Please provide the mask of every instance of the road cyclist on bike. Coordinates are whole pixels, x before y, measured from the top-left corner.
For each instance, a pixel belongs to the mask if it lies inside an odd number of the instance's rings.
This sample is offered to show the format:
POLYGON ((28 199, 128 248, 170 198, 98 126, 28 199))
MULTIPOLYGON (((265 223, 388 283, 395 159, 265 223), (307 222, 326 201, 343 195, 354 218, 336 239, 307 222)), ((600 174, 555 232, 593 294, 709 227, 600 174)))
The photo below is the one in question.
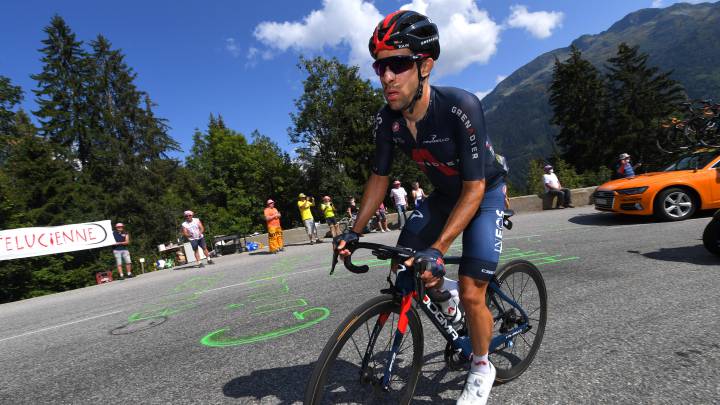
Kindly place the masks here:
MULTIPOLYGON (((428 288, 442 288, 445 273, 443 257, 459 234, 463 232, 463 253, 459 268, 459 298, 466 312, 473 352, 471 368, 458 404, 486 404, 495 376, 495 368, 487 359, 494 321, 485 303, 486 288, 496 269, 502 247, 502 225, 506 196, 505 178, 507 170, 503 157, 496 155, 487 135, 481 103, 474 94, 457 88, 431 86, 427 80, 440 53, 438 28, 426 16, 412 11, 401 10, 387 15, 376 27, 369 43, 370 52, 375 60, 373 67, 381 82, 387 104, 377 113, 374 133, 376 148, 373 172, 366 184, 357 220, 352 229, 334 239, 336 250, 345 258, 351 253, 347 248, 358 241, 360 234, 387 192, 393 151, 395 145, 411 157, 428 176, 435 190, 411 216, 401 233, 397 244, 417 251, 405 265, 419 264, 423 270, 422 278, 428 288)), ((451 306, 445 305, 446 315, 451 315, 451 306)))

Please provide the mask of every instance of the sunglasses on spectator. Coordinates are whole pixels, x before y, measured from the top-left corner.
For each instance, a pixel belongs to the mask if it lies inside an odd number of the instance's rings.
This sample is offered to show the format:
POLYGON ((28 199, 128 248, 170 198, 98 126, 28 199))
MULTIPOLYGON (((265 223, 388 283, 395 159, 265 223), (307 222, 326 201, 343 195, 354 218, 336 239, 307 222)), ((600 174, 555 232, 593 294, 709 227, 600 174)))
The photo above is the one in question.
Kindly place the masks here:
POLYGON ((375 72, 378 76, 383 76, 388 67, 396 75, 404 72, 412 68, 415 63, 427 57, 425 54, 419 54, 415 55, 398 55, 376 60, 372 65, 375 72))

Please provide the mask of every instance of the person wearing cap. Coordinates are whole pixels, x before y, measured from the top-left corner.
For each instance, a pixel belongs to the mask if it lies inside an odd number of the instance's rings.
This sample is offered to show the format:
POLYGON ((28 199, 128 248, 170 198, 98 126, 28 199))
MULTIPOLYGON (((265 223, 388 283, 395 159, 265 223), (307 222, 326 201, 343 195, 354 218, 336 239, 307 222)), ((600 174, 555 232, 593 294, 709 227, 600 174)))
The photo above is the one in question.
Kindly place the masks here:
POLYGON ((280 221, 281 215, 275 207, 275 203, 272 199, 268 199, 266 203, 266 207, 264 210, 264 214, 267 225, 268 233, 268 237, 269 253, 277 253, 284 250, 284 246, 282 230, 280 221))
POLYGON ((126 268, 126 274, 128 278, 134 277, 132 273, 132 266, 131 259, 128 248, 130 241, 130 236, 125 230, 123 223, 119 222, 115 224, 115 231, 112 232, 116 243, 113 247, 113 255, 114 255, 117 267, 117 271, 120 279, 124 279, 125 277, 122 266, 124 261, 126 268))
POLYGON ((304 193, 300 193, 298 197, 298 203, 297 203, 299 211, 311 244, 320 243, 321 239, 318 237, 317 230, 311 210, 311 207, 315 206, 314 199, 313 197, 307 197, 304 193))
POLYGON ((635 170, 642 165, 642 163, 638 163, 634 165, 631 164, 631 156, 626 153, 621 153, 618 158, 618 162, 615 164, 614 171, 612 178, 614 179, 627 178, 635 177, 635 170))
POLYGON ((543 182, 545 193, 551 197, 557 197, 557 201, 556 208, 575 208, 571 203, 571 191, 567 188, 563 188, 556 175, 552 166, 550 165, 545 165, 544 168, 545 173, 543 176, 543 182))
POLYGON ((320 205, 320 209, 324 216, 325 220, 329 227, 333 238, 339 235, 340 231, 339 226, 335 217, 335 207, 330 196, 324 196, 321 204, 320 205))
POLYGON ((205 241, 204 234, 205 229, 202 221, 198 218, 194 218, 194 212, 187 209, 184 213, 184 221, 182 224, 182 234, 188 239, 191 244, 192 249, 195 255, 196 261, 199 264, 195 267, 204 267, 199 254, 199 249, 202 248, 207 259, 207 264, 213 264, 205 241))
POLYGON ((398 180, 393 181, 393 187, 390 191, 390 196, 391 196, 398 214, 398 219, 399 229, 403 228, 407 219, 405 215, 407 208, 408 203, 407 194, 406 190, 401 186, 401 182, 398 180))

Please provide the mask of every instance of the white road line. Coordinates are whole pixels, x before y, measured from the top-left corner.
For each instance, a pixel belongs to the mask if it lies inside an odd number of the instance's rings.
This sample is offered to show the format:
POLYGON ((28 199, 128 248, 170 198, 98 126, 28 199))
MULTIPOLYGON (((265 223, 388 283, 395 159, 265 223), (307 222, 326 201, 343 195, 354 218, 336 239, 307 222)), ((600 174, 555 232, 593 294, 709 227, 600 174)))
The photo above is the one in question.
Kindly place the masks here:
POLYGON ((27 332, 17 335, 0 339, 0 342, 37 333, 49 330, 71 325, 83 322, 94 319, 112 315, 123 312, 125 312, 121 310, 112 312, 98 315, 57 325, 52 326, 32 331, 27 332))

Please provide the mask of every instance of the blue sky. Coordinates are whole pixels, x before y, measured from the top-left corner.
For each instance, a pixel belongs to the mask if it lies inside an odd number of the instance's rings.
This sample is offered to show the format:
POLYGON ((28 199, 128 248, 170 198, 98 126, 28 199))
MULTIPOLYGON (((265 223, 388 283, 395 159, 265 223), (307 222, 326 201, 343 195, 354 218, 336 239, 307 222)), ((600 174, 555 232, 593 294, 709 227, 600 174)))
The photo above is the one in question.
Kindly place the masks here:
POLYGON ((36 108, 34 92, 35 83, 29 76, 41 70, 39 47, 44 36, 43 29, 55 13, 62 16, 81 40, 88 42, 101 33, 126 55, 126 60, 138 75, 137 83, 140 89, 147 91, 157 104, 156 114, 169 120, 171 134, 184 150, 174 156, 182 158, 192 145, 194 128, 205 128, 210 113, 222 114, 228 126, 247 135, 256 129, 272 138, 286 151, 293 150, 287 134, 295 99, 301 95, 303 75, 296 65, 299 55, 337 56, 343 63, 360 63, 363 74, 370 78, 367 38, 380 17, 403 6, 426 13, 440 26, 442 52, 431 83, 461 87, 481 95, 491 90, 497 82, 542 53, 565 46, 580 35, 599 33, 630 12, 647 7, 664 7, 674 2, 669 0, 613 0, 599 1, 553 0, 522 0, 515 2, 496 0, 380 0, 371 2, 362 0, 266 1, 213 1, 203 2, 156 0, 118 2, 37 0, 0 2, 0 75, 6 76, 25 91, 24 109, 31 111, 36 108))

